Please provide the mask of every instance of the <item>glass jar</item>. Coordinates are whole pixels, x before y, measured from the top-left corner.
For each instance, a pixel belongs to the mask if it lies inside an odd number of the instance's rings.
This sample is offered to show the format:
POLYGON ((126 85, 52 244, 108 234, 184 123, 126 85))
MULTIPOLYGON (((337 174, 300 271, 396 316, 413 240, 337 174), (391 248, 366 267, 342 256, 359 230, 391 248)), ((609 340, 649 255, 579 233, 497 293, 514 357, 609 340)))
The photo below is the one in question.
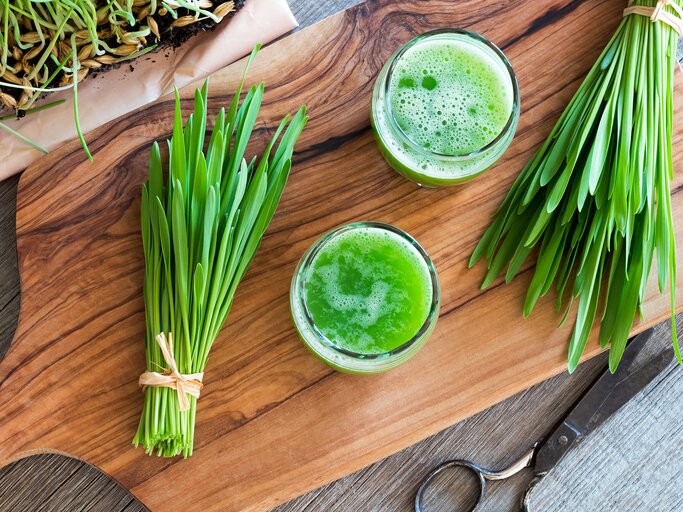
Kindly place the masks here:
MULTIPOLYGON (((466 30, 444 29, 426 33, 416 37, 407 43, 394 54, 380 71, 373 90, 371 114, 371 122, 380 151, 388 162, 397 172, 423 186, 442 186, 462 183, 480 174, 492 166, 503 154, 511 142, 517 126, 520 112, 519 91, 515 74, 509 62, 501 50, 483 36, 466 30), (451 45, 464 55, 471 54, 474 66, 483 70, 483 80, 486 76, 495 77, 497 84, 505 89, 496 92, 497 96, 506 98, 506 105, 495 104, 493 92, 488 108, 498 116, 507 115, 507 120, 497 133, 492 133, 487 126, 481 140, 488 140, 480 147, 470 147, 464 152, 430 150, 424 142, 420 143, 400 126, 394 111, 392 95, 397 94, 402 82, 396 83, 397 73, 405 72, 406 66, 416 66, 409 60, 432 48, 439 46, 446 48, 451 45), (505 114, 501 114, 497 109, 505 109, 505 114), (509 116, 506 110, 509 98, 509 116)), ((447 92, 457 94, 465 94, 464 84, 471 78, 453 73, 452 85, 462 78, 461 85, 447 92)), ((481 109, 481 114, 473 113, 470 108, 471 123, 462 123, 462 128, 472 131, 472 124, 479 126, 476 116, 492 115, 481 109)), ((415 115, 426 115, 427 124, 440 123, 446 124, 446 120, 430 119, 438 112, 424 113, 424 108, 415 115)), ((436 68, 445 78, 449 76, 446 66, 455 66, 454 62, 449 63, 441 62, 442 67, 436 68)), ((414 85, 419 92, 419 86, 435 87, 435 81, 414 85)), ((464 109, 455 114, 466 120, 468 114, 464 109)), ((464 108, 472 100, 458 97, 464 108)), ((447 108, 461 108, 453 101, 447 108)), ((482 87, 476 93, 480 93, 486 88, 482 87)), ((446 136, 450 133, 446 128, 446 136)))
POLYGON ((419 350, 433 331, 438 319, 440 303, 440 288, 435 268, 429 255, 415 239, 400 229, 387 224, 376 222, 357 222, 332 230, 317 241, 304 255, 299 262, 292 280, 290 292, 290 303, 293 320, 302 341, 313 354, 325 363, 337 370, 348 373, 366 374, 382 372, 393 368, 405 362, 419 350), (389 351, 378 353, 359 353, 340 346, 328 338, 317 326, 307 304, 307 286, 314 260, 323 248, 342 235, 354 230, 369 229, 367 228, 385 231, 398 237, 413 251, 418 255, 420 265, 424 265, 428 274, 427 279, 431 286, 431 294, 427 316, 418 331, 409 339, 389 351))

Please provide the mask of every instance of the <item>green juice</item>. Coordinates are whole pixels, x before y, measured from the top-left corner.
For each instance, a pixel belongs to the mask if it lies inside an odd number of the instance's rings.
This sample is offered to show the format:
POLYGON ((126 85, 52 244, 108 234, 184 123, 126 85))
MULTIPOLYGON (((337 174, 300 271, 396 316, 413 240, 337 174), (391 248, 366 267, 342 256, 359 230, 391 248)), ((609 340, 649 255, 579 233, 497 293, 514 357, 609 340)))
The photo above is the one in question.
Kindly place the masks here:
POLYGON ((512 90, 509 79, 482 50, 462 42, 436 41, 415 48, 403 58, 391 77, 390 88, 390 100, 394 119, 405 134, 418 145, 432 152, 448 155, 467 154, 476 151, 490 143, 503 129, 510 115, 512 104, 512 90))
POLYGON ((373 96, 372 123, 380 150, 387 160, 398 172, 423 185, 433 186, 460 183, 486 170, 502 155, 512 139, 519 115, 517 83, 509 64, 500 50, 479 35, 464 31, 438 31, 420 36, 407 44, 389 61, 378 77, 373 96))
POLYGON ((432 263, 422 248, 407 235, 396 228, 378 223, 358 223, 343 228, 323 239, 302 261, 293 281, 292 296, 292 310, 295 323, 303 340, 312 351, 327 363, 340 370, 365 373, 385 370, 403 362, 422 345, 433 328, 438 311, 438 283, 432 263))
POLYGON ((343 233, 322 248, 313 261, 305 290, 307 307, 314 322, 322 333, 337 346, 356 353, 369 354, 390 352, 413 337, 425 322, 431 305, 432 290, 428 268, 415 249, 392 232, 371 228, 364 228, 343 233))

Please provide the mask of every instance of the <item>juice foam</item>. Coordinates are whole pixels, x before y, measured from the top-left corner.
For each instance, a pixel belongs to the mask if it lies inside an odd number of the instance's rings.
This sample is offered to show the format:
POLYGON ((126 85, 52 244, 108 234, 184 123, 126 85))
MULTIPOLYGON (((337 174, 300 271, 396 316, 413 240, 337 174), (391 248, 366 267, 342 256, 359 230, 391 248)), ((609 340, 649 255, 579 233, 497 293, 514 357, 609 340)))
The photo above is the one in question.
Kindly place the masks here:
POLYGON ((503 130, 510 116, 513 102, 513 90, 508 73, 489 53, 464 41, 452 40, 425 42, 408 50, 396 64, 389 86, 389 95, 393 117, 406 135, 418 145, 430 151, 446 155, 461 155, 476 151, 492 142, 503 130))
POLYGON ((323 246, 312 262, 305 288, 306 306, 315 325, 329 340, 339 347, 359 354, 374 354, 388 352, 410 340, 424 324, 430 311, 432 296, 432 286, 429 270, 420 253, 408 242, 394 233, 381 229, 369 227, 342 233, 323 246))

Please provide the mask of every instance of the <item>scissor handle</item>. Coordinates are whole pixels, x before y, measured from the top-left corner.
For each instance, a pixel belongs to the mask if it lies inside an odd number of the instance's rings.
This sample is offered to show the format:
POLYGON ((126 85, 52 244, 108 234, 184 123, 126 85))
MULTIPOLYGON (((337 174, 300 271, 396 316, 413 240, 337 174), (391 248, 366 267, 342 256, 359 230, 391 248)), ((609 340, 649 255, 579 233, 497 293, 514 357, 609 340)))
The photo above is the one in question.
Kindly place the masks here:
POLYGON ((468 512, 475 512, 485 495, 486 485, 486 480, 502 480, 510 477, 532 464, 533 459, 537 445, 536 445, 528 451, 517 461, 505 469, 498 471, 489 470, 467 460, 458 459, 445 462, 430 471, 423 479, 417 491, 415 502, 415 512, 424 512, 423 504, 424 496, 426 492, 437 476, 445 471, 455 468, 462 468, 475 474, 479 485, 479 494, 477 499, 473 506, 468 512))
POLYGON ((529 484, 523 497, 522 501, 522 505, 521 512, 531 512, 530 505, 531 497, 536 486, 543 478, 546 474, 539 474, 534 477, 529 484))
POLYGON ((438 475, 450 469, 462 467, 476 475, 479 486, 479 494, 475 503, 469 512, 474 512, 485 495, 486 481, 484 474, 489 471, 467 460, 452 460, 441 464, 429 472, 422 481, 417 491, 415 502, 415 512, 424 512, 423 505, 424 496, 427 490, 438 475))

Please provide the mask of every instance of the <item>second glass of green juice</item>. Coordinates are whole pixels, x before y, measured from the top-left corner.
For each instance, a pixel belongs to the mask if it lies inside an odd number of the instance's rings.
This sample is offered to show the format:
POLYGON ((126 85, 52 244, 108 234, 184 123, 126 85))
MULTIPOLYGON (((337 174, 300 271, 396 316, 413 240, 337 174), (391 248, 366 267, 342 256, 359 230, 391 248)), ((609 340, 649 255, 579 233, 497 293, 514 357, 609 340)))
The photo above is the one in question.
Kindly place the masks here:
POLYGON ((396 171, 423 186, 454 185, 468 180, 490 168, 502 155, 512 141, 519 117, 519 91, 514 71, 502 51, 481 35, 464 30, 442 29, 418 36, 403 46, 385 65, 377 78, 372 99, 371 122, 381 153, 396 171))
POLYGON ((375 373, 391 369, 406 361, 419 350, 434 329, 438 316, 440 297, 439 283, 433 263, 425 251, 410 235, 391 225, 375 222, 359 222, 333 230, 313 245, 300 261, 292 281, 290 299, 293 320, 303 342, 311 352, 324 362, 338 370, 350 373, 375 373))

